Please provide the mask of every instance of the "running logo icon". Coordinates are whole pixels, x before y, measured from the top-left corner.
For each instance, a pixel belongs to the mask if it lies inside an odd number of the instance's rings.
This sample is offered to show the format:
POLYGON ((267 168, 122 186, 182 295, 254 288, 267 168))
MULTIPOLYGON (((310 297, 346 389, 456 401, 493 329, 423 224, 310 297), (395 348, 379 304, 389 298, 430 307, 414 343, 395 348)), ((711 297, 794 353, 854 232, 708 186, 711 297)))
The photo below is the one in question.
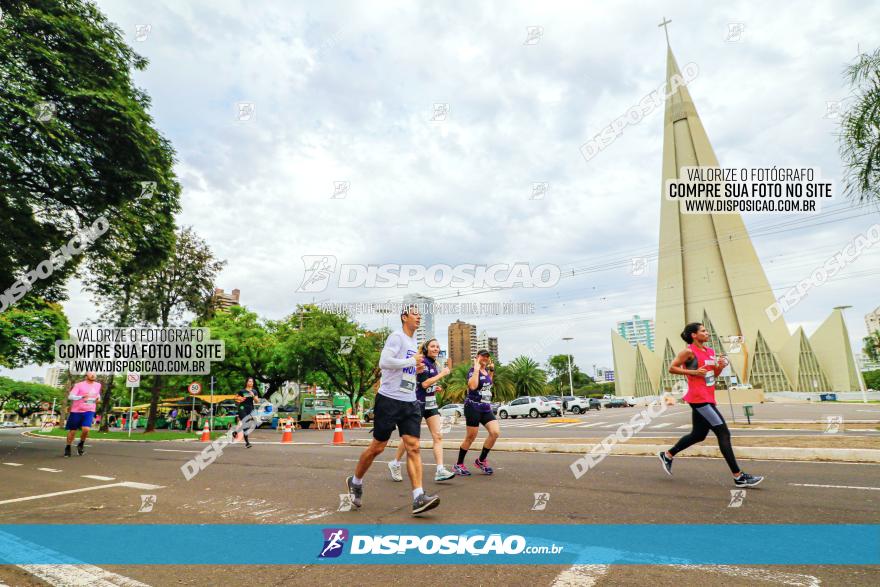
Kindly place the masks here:
POLYGON ((728 507, 732 507, 736 508, 741 507, 746 497, 746 490, 738 489, 740 490, 730 490, 731 498, 728 507))
POLYGON ((531 509, 533 511, 541 511, 545 510, 549 502, 550 497, 550 493, 534 493, 534 503, 531 509))
POLYGON ((322 530, 324 536, 323 549, 317 558, 335 558, 340 556, 343 552, 344 544, 349 535, 348 530, 341 528, 326 528, 322 530))
POLYGON ((305 269, 305 273, 301 284, 297 291, 298 293, 309 292, 317 292, 324 291, 329 283, 330 277, 334 274, 337 262, 335 256, 327 255, 304 255, 302 258, 305 269))

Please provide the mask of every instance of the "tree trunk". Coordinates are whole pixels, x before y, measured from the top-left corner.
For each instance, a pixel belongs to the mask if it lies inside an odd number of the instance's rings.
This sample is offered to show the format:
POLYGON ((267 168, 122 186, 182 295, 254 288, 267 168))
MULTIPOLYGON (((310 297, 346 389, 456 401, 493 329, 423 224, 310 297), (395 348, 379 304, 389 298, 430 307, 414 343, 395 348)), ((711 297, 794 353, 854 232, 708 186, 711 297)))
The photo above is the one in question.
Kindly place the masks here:
POLYGON ((100 432, 107 432, 109 428, 109 418, 108 416, 111 408, 112 400, 112 392, 114 384, 114 377, 112 373, 109 376, 102 395, 101 417, 100 432))
POLYGON ((147 424, 144 433, 154 432, 158 413, 158 404, 163 380, 163 376, 159 375, 154 375, 151 391, 151 395, 149 412, 147 424))

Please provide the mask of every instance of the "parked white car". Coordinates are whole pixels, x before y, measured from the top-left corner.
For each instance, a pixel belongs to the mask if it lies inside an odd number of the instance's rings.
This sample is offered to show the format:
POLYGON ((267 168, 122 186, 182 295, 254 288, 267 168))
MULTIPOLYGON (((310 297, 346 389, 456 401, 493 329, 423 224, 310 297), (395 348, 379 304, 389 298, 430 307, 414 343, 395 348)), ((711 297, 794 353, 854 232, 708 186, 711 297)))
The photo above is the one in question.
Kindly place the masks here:
POLYGON ((448 416, 463 417, 463 404, 447 404, 440 408, 439 409, 439 414, 442 416, 448 416))
MULTIPOLYGON (((588 398, 577 396, 563 396, 562 399, 564 403, 563 406, 566 411, 576 414, 589 411, 591 408, 591 402, 588 398)), ((598 410, 600 406, 597 402, 593 407, 598 410)))
POLYGON ((521 397, 499 407, 498 415, 500 419, 514 418, 519 417, 531 417, 535 418, 539 416, 545 417, 549 416, 553 408, 550 403, 541 397, 521 397))

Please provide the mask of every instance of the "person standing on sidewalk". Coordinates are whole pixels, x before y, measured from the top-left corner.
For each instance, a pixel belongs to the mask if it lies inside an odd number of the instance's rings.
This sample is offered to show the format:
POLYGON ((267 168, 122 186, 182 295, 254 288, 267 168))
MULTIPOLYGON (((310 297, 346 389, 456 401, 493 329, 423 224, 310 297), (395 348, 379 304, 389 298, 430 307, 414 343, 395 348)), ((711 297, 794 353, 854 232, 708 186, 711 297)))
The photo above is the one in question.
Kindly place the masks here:
POLYGON ((66 424, 67 440, 64 452, 64 457, 71 457, 71 446, 76 435, 76 431, 80 429, 80 441, 77 446, 78 455, 83 455, 85 451, 85 442, 88 437, 95 416, 97 404, 101 393, 101 383, 97 381, 95 372, 87 372, 84 380, 80 381, 71 388, 68 398, 72 402, 66 424))

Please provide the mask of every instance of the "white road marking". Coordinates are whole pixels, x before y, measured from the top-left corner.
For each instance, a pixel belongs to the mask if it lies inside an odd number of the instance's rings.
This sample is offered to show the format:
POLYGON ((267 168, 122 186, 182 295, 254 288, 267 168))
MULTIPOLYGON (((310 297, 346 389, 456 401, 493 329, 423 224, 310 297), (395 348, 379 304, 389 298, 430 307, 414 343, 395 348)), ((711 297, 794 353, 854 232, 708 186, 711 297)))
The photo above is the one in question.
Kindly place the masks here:
POLYGON ((62 472, 62 470, 55 469, 51 468, 38 468, 37 470, 46 472, 57 473, 62 472))
POLYGON ((20 466, 24 466, 20 463, 6 462, 1 463, 4 465, 16 467, 20 466))
POLYGON ((580 428, 588 428, 601 425, 607 423, 604 421, 600 421, 602 422, 598 422, 589 424, 581 425, 580 428))
POLYGON ((148 585, 127 577, 122 576, 93 565, 16 565, 54 587, 82 586, 111 587, 149 587, 148 585))
POLYGON ((672 425, 672 423, 666 422, 667 423, 662 423, 651 426, 650 428, 654 429, 658 428, 662 428, 667 427, 672 425))
POLYGON ((677 429, 687 429, 691 427, 691 425, 681 425, 683 426, 678 426, 677 429))
POLYGON ((132 482, 120 482, 118 483, 108 484, 50 493, 0 501, 0 505, 53 497, 62 495, 66 495, 96 490, 117 487, 124 487, 145 490, 151 490, 163 488, 163 486, 132 482))
POLYGON ((612 423, 601 427, 603 428, 614 428, 619 426, 623 423, 622 422, 620 423, 612 423))
POLYGON ((812 484, 808 484, 790 483, 789 485, 806 487, 825 488, 846 489, 867 490, 871 490, 880 491, 880 487, 870 487, 852 486, 830 485, 812 484))
POLYGON ((567 428, 577 426, 581 425, 580 424, 580 422, 576 422, 578 423, 572 423, 562 424, 558 426, 561 428, 567 428))
POLYGON ((598 565, 574 565, 558 574, 552 583, 552 587, 591 587, 595 585, 597 580, 607 573, 609 565, 598 565))
POLYGON ((115 480, 115 477, 111 477, 96 475, 82 475, 81 477, 89 479, 97 480, 102 481, 110 481, 115 480))
POLYGON ((90 564, 85 564, 71 557, 4 532, 0 532, 0 551, 7 553, 17 560, 38 558, 63 561, 64 564, 21 564, 15 565, 54 587, 93 586, 100 587, 150 587, 145 584, 90 564))
POLYGON ((816 576, 783 572, 761 568, 741 567, 726 565, 668 565, 672 568, 716 573, 744 579, 751 579, 798 587, 818 587, 822 583, 816 576))

